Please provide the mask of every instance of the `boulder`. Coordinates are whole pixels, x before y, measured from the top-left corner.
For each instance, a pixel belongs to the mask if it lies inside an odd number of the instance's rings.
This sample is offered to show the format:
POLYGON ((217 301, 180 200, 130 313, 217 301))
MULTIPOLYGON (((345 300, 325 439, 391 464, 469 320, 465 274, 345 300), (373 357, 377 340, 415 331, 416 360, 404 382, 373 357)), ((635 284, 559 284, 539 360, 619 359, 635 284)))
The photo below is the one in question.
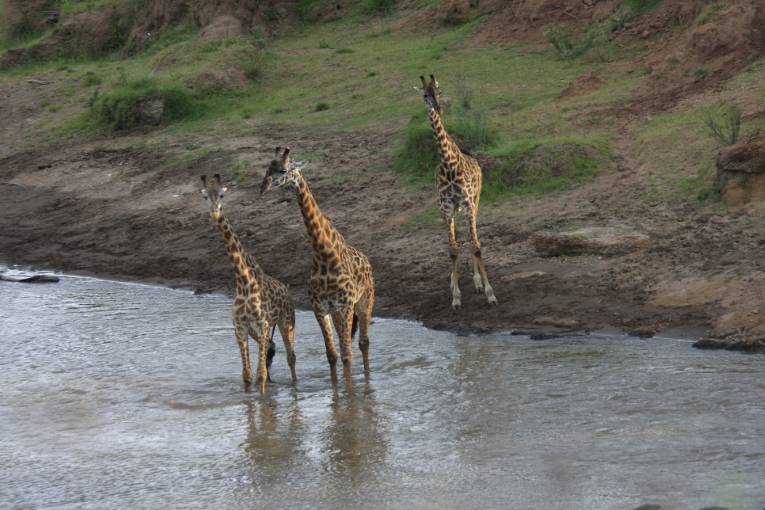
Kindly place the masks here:
POLYGON ((165 107, 165 101, 163 97, 149 96, 137 98, 133 104, 131 110, 131 116, 133 121, 130 125, 139 126, 156 126, 160 125, 164 117, 165 107))
POLYGON ((755 203, 765 203, 765 132, 751 140, 729 147, 719 153, 717 160, 717 179, 723 201, 730 207, 743 207, 755 203))
POLYGON ((647 235, 626 227, 588 227, 572 231, 555 233, 551 232, 536 233, 532 238, 532 243, 535 249, 540 255, 551 257, 566 255, 576 256, 581 255, 590 255, 609 256, 620 255, 648 248, 653 244, 651 238, 647 235))
POLYGON ((241 21, 233 16, 229 15, 223 15, 215 18, 206 26, 202 29, 199 35, 200 39, 205 42, 226 39, 243 35, 244 31, 241 21))

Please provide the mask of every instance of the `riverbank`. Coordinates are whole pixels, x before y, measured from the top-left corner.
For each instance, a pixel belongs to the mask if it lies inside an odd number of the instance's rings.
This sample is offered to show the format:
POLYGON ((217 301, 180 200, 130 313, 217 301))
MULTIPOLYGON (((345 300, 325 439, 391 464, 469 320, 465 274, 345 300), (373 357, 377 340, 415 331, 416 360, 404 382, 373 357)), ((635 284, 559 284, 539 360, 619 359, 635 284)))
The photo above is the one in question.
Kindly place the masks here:
POLYGON ((219 235, 198 192, 198 175, 214 173, 223 160, 237 154, 242 171, 230 185, 224 209, 246 246, 268 273, 289 284, 297 305, 308 307, 305 283, 309 271, 310 249, 292 191, 277 191, 261 197, 256 190, 276 139, 292 146, 296 157, 311 156, 305 172, 319 201, 349 242, 370 255, 378 288, 375 315, 418 320, 428 327, 462 332, 517 331, 540 334, 609 329, 640 336, 663 334, 718 339, 703 346, 752 350, 762 350, 761 290, 765 284, 761 258, 762 227, 744 214, 712 214, 688 207, 650 207, 630 194, 629 173, 610 172, 586 188, 564 192, 557 201, 531 201, 521 205, 483 204, 478 225, 489 273, 500 304, 490 308, 482 295, 474 295, 467 265, 469 249, 463 244, 463 309, 452 311, 448 283, 449 262, 444 229, 428 212, 436 203, 432 191, 414 189, 386 170, 389 135, 369 131, 327 133, 303 132, 253 124, 252 136, 221 139, 195 134, 175 138, 171 143, 155 142, 140 134, 23 152, 0 160, 0 191, 5 198, 0 226, 0 260, 72 272, 209 291, 232 292, 232 273, 219 235), (649 242, 627 252, 557 255, 539 251, 539 236, 572 230, 571 224, 639 230, 649 242), (186 164, 180 159, 189 144, 209 149, 206 156, 186 164))

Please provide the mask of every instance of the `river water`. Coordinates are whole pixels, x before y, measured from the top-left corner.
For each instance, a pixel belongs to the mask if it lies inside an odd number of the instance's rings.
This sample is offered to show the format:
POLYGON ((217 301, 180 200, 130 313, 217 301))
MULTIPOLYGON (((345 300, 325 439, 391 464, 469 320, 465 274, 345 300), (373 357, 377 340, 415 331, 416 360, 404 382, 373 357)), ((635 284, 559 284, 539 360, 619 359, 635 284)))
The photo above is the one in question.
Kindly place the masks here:
POLYGON ((377 319, 371 330, 371 377, 366 381, 356 353, 352 392, 331 383, 319 329, 310 313, 297 313, 298 385, 292 388, 281 341, 265 397, 243 391, 239 356, 230 321, 230 298, 85 278, 64 277, 59 284, 33 285, 0 282, 0 508, 229 508, 406 508, 631 509, 646 502, 679 509, 719 505, 734 509, 765 508, 765 356, 693 350, 689 342, 598 336, 537 341, 502 334, 464 337, 428 330, 412 322, 377 319))

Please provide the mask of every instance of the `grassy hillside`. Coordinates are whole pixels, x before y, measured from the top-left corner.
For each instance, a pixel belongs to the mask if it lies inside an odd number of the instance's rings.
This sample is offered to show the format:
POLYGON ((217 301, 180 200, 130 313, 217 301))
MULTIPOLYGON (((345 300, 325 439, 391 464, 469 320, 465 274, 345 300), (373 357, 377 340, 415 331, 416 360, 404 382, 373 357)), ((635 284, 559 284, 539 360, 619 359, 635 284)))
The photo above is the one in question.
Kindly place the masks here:
MULTIPOLYGON (((224 127, 229 132, 245 132, 253 122, 305 129, 374 129, 392 136, 391 167, 418 184, 428 183, 436 159, 420 96, 414 89, 420 74, 436 73, 446 96, 448 125, 464 149, 486 155, 489 173, 484 197, 493 200, 522 195, 536 196, 577 185, 610 166, 613 138, 624 135, 624 112, 639 89, 657 78, 635 63, 640 56, 638 49, 615 46, 612 31, 649 12, 659 3, 628 1, 611 17, 584 30, 580 40, 564 41, 564 46, 608 46, 608 58, 587 56, 584 51, 561 55, 560 34, 548 45, 518 43, 485 47, 470 42, 482 25, 482 18, 424 33, 393 30, 387 4, 368 3, 353 16, 334 21, 312 22, 313 2, 301 2, 301 21, 282 35, 267 39, 260 33, 206 42, 185 23, 150 39, 144 52, 129 56, 121 50, 99 58, 69 58, 28 64, 0 73, 0 80, 13 81, 22 77, 46 75, 58 93, 44 108, 69 113, 42 119, 31 131, 46 141, 124 131, 133 127, 129 112, 137 98, 151 96, 166 98, 168 113, 161 136, 172 136, 180 131, 203 132, 224 127)), ((667 113, 630 122, 642 157, 672 172, 647 179, 645 195, 648 201, 709 199, 713 194, 712 162, 717 142, 705 132, 701 116, 704 105, 687 104, 667 113), (681 159, 666 154, 680 147, 688 151, 681 159)), ((63 16, 106 7, 112 2, 63 2, 63 16)), ((754 83, 763 66, 760 62, 738 78, 749 85, 748 93, 762 96, 763 86, 754 83)), ((743 135, 762 127, 762 119, 744 119, 743 135)), ((728 102, 752 99, 731 97, 728 102)))

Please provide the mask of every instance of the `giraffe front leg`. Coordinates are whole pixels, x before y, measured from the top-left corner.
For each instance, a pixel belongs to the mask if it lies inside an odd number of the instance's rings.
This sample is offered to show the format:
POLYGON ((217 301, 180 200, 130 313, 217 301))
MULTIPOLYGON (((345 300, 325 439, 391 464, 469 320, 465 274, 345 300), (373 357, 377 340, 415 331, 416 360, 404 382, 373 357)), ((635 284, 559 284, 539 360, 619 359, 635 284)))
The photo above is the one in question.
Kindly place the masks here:
POLYGON ((253 380, 253 376, 250 364, 248 344, 248 329, 247 324, 235 323, 235 334, 237 342, 239 346, 242 362, 243 369, 242 376, 245 386, 245 390, 249 390, 253 380))
POLYGON ((455 310, 461 307, 461 293, 459 287, 459 268, 458 264, 459 248, 457 241, 457 233, 453 207, 445 208, 442 207, 442 216, 447 225, 449 233, 449 246, 450 256, 452 263, 452 268, 450 278, 450 287, 452 291, 452 306, 455 310))
POLYGON ((340 342, 344 376, 347 384, 351 384, 351 368, 353 355, 352 350, 352 328, 354 313, 353 306, 345 306, 342 310, 332 313, 333 320, 340 342))
POLYGON ((259 347, 258 365, 256 373, 256 383, 258 386, 260 395, 263 396, 265 392, 265 387, 268 376, 267 359, 269 347, 269 328, 267 322, 257 326, 258 336, 257 340, 259 347))
POLYGON ((330 368, 331 377, 333 384, 337 384, 336 363, 339 356, 333 341, 332 328, 329 315, 327 314, 323 314, 319 311, 314 311, 315 315, 323 336, 325 344, 327 358, 330 368))
POLYGON ((474 281, 476 288, 478 292, 484 291, 489 304, 496 305, 497 301, 492 286, 490 285, 486 269, 482 260, 481 246, 477 235, 476 216, 477 216, 475 209, 468 211, 471 240, 473 253, 474 281))

